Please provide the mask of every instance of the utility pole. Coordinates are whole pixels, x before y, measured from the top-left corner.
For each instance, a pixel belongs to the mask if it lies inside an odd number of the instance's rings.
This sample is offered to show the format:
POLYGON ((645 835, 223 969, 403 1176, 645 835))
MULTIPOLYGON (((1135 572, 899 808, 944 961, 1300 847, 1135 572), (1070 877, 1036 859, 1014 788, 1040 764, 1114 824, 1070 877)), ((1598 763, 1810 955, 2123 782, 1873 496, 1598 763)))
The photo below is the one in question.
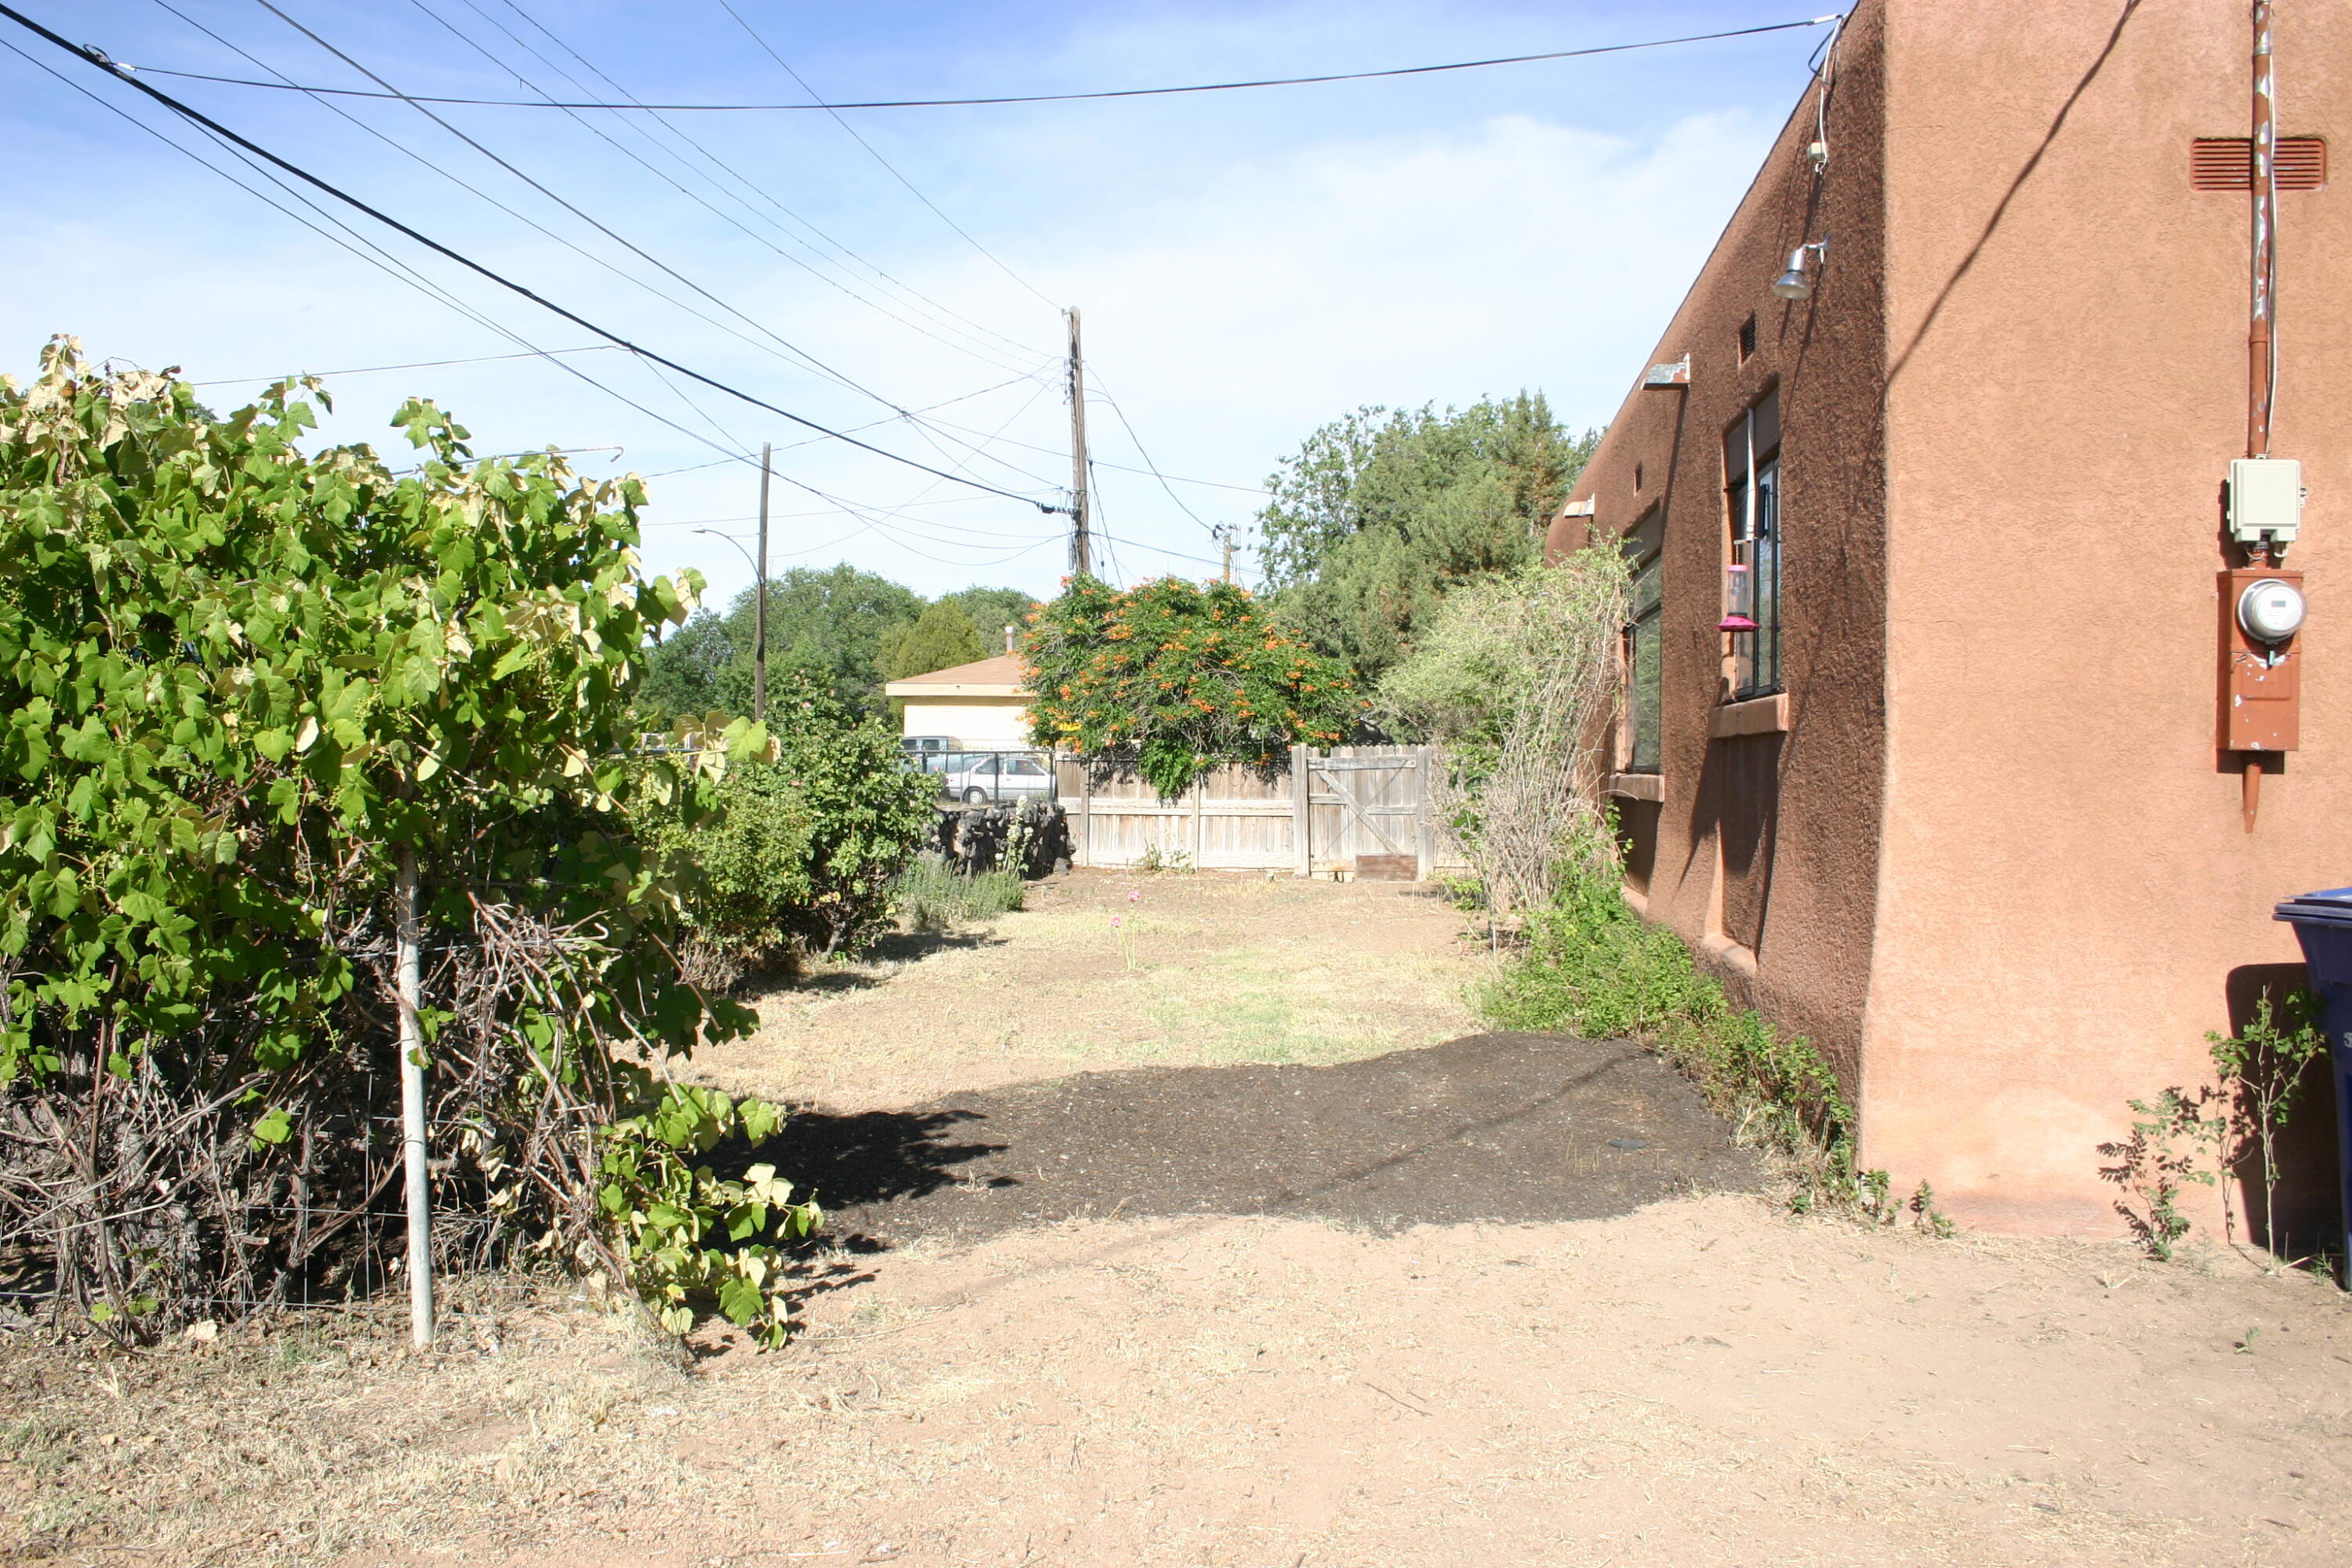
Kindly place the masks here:
POLYGON ((1233 581, 1233 562, 1234 547, 1234 526, 1229 523, 1218 525, 1213 531, 1222 545, 1223 566, 1222 571, 1222 580, 1229 585, 1233 581))
POLYGON ((754 677, 753 687, 755 721, 763 724, 766 711, 767 611, 766 595, 772 444, 763 443, 761 463, 758 550, 756 570, 754 677))
POLYGON ((1071 566, 1073 576, 1093 575, 1089 521, 1088 470, 1087 448, 1080 311, 1074 306, 1065 311, 1068 326, 1068 391, 1070 403, 1073 473, 1070 512, 1073 523, 1071 566))

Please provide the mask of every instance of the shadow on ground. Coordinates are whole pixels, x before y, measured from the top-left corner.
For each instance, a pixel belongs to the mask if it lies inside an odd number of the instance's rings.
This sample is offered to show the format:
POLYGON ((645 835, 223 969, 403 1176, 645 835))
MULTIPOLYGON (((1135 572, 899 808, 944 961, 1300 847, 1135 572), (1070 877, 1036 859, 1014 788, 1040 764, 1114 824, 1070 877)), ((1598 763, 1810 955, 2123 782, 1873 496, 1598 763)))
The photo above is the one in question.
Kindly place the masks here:
POLYGON ((1082 1217, 1276 1213, 1389 1230, 1421 1223, 1525 1222, 1605 1217, 1690 1191, 1754 1190, 1762 1173, 1685 1081, 1636 1045, 1492 1033, 1334 1067, 1241 1066, 1130 1069, 962 1095, 905 1111, 795 1115, 786 1133, 761 1154, 824 1205, 833 1237, 883 1246, 920 1237, 975 1240, 1018 1226, 1082 1217))

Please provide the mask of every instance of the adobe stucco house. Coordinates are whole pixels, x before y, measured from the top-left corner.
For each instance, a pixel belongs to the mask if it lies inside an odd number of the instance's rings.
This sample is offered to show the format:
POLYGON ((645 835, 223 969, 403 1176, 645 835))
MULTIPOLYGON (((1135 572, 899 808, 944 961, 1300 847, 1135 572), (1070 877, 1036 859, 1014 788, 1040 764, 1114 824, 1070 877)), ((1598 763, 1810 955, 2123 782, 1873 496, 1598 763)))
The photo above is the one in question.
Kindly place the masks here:
POLYGON ((1024 685, 1027 671, 1018 654, 1009 653, 886 683, 885 696, 904 701, 902 735, 950 736, 959 747, 980 751, 1028 748, 1027 714, 1031 698, 1024 685))
MULTIPOLYGON (((1550 551, 1622 546, 1639 569, 1619 776, 1633 899, 1770 1018, 1825 1047, 1858 1103, 1863 1163, 1933 1186, 1956 1218, 2011 1233, 2116 1233, 2096 1145, 2127 1130, 2126 1099, 2206 1079, 2205 1031, 2231 1027, 2263 984, 2294 979, 2296 942, 2270 915, 2281 897, 2352 881, 2352 596, 2335 592, 2352 558, 2352 215, 2324 162, 2352 131, 2352 4, 2281 5, 2274 26, 2280 164, 2273 459, 2299 459, 2308 500, 2284 570, 2305 574, 2312 617, 2275 666, 2301 680, 2299 751, 2258 752, 2231 747, 2227 570, 2250 563, 2228 532, 2223 483, 2250 444, 2251 156, 2252 22, 2242 0, 1862 0, 1551 529, 1550 551), (2248 757, 2263 764, 2251 832, 2242 807, 2248 757), (1758 629, 1722 630, 1735 607, 1758 629)), ((2325 1089, 2301 1112, 2308 1136, 2330 1134, 2325 1089)), ((2273 660, 2240 655, 2239 675, 2269 679, 2273 660)))

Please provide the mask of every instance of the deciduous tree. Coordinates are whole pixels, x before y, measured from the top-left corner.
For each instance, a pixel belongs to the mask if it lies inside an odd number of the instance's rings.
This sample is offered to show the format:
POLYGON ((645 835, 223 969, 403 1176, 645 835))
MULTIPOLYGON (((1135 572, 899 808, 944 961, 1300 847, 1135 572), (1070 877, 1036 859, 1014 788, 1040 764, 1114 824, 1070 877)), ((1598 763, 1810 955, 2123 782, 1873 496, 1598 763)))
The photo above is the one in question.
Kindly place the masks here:
POLYGON ((1274 497, 1260 514, 1262 563, 1274 602, 1322 651, 1344 658, 1367 686, 1405 654, 1433 606, 1458 583, 1521 565, 1539 555, 1542 534, 1598 440, 1594 433, 1572 439, 1554 418, 1542 395, 1525 394, 1458 410, 1360 408, 1313 433, 1267 481, 1274 497))

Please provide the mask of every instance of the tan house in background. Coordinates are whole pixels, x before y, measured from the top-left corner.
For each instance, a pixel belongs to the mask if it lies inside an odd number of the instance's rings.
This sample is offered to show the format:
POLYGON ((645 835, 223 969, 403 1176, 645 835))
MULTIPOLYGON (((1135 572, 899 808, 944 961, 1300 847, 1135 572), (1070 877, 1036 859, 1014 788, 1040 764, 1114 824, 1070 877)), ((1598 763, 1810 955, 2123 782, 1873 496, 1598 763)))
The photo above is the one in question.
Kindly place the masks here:
POLYGON ((954 749, 982 751, 1026 749, 1030 744, 1027 722, 1030 696, 1024 685, 1028 671, 1017 654, 1008 654, 891 681, 885 685, 885 696, 903 702, 902 735, 950 738, 954 749))
MULTIPOLYGON (((1859 1108, 1861 1158, 1906 1191, 1925 1178, 1956 1218, 2006 1232, 2115 1234, 2120 1227, 2096 1146, 2127 1132, 2126 1100, 2210 1079, 2204 1035, 2241 1024, 2263 986, 2299 981, 2297 944, 2270 913, 2280 898, 2352 881, 2352 596, 2339 592, 2352 558, 2352 209, 2326 164, 2352 131, 2352 4, 2277 8, 2276 374, 2269 459, 2301 462, 2301 538, 2272 563, 2232 541, 2229 481, 2268 376, 2250 376, 2254 35, 2244 0, 1862 0, 1552 528, 1550 549, 1623 548, 1638 573, 1618 777, 1633 901, 1685 937, 1738 995, 1826 1049, 1859 1108), (2309 594, 2309 629, 2257 647, 2231 622, 2249 564, 2309 594), (2284 687, 2285 730, 2251 752, 2242 701, 2284 687), (2261 789, 2250 831, 2244 805, 2250 757, 2261 789)), ((2298 1113, 2307 1153, 2334 1163, 2325 1084, 2298 1113)), ((2334 1216, 2315 1207, 2281 1227, 2308 1237, 2334 1216)), ((2248 469, 2245 507, 2285 471, 2248 469)))

